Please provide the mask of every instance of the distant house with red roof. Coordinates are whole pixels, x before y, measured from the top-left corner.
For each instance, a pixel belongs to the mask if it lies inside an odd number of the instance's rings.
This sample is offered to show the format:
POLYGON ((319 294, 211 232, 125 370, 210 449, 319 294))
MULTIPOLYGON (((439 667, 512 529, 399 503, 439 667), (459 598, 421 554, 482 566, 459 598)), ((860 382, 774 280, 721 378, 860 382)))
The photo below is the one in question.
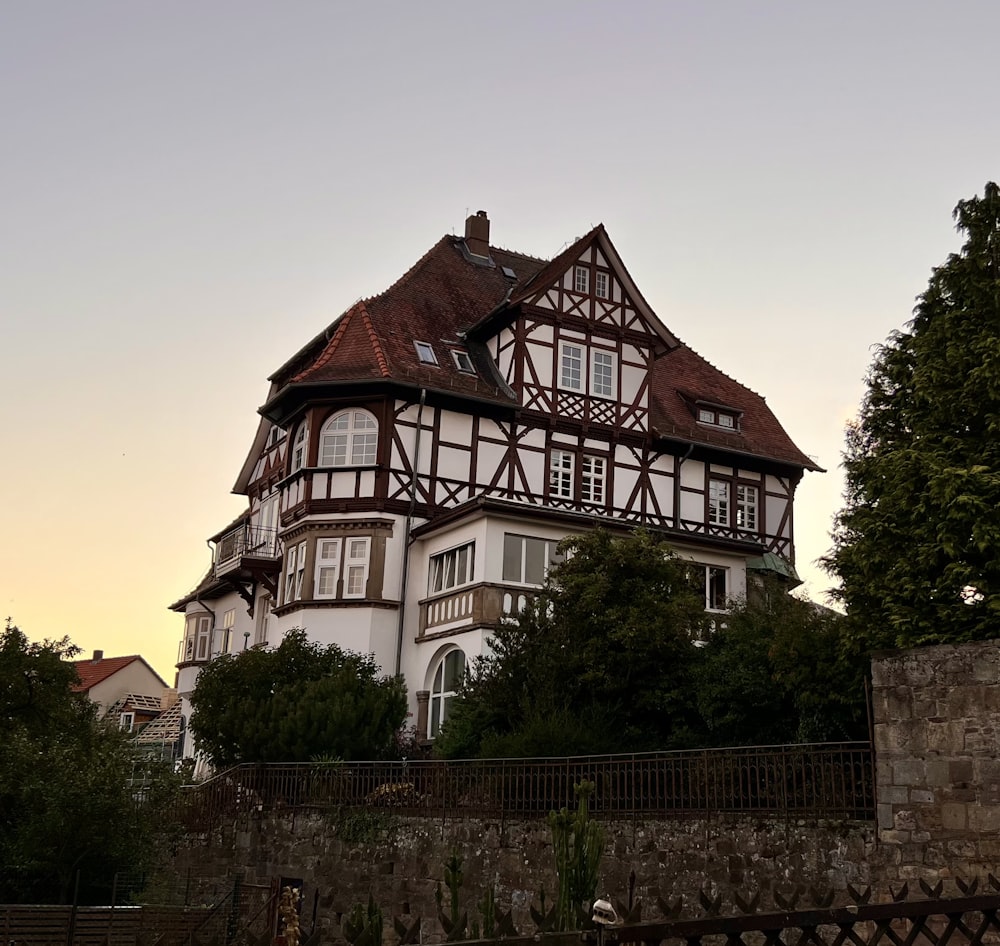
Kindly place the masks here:
POLYGON ((233 490, 248 497, 245 513, 211 537, 215 562, 199 586, 170 606, 185 617, 178 662, 182 716, 201 667, 218 655, 278 642, 290 628, 303 627, 313 640, 373 654, 385 672, 405 675, 419 733, 433 739, 467 663, 482 653, 497 623, 518 612, 542 582, 561 538, 599 525, 618 530, 641 525, 664 533, 704 583, 706 610, 723 615, 732 597, 743 595, 754 572, 773 571, 794 582, 793 498, 803 472, 820 469, 789 437, 762 397, 713 366, 660 321, 616 251, 604 227, 599 225, 548 261, 490 245, 490 219, 481 211, 467 218, 464 236, 445 236, 388 290, 351 306, 274 372, 258 430, 233 490))
POLYGON ((100 716, 116 716, 121 727, 133 731, 159 716, 162 710, 169 707, 171 700, 168 685, 141 656, 104 657, 103 651, 95 650, 91 659, 72 661, 79 681, 72 687, 74 692, 83 693, 94 703, 98 704, 100 716))

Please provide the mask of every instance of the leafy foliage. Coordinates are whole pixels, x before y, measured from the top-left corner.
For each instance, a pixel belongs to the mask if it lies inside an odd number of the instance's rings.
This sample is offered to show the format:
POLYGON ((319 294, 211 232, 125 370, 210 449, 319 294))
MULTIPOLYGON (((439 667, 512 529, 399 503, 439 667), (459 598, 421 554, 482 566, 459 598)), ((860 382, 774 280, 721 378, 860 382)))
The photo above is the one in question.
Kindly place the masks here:
POLYGON ((833 550, 824 563, 841 581, 839 595, 846 604, 857 650, 997 637, 1000 606, 1000 380, 1000 188, 988 182, 982 196, 960 202, 956 208, 957 229, 967 237, 963 249, 934 270, 906 331, 895 332, 878 351, 867 377, 867 390, 857 421, 848 428, 844 461, 847 481, 844 507, 836 521, 833 550))
POLYGON ((379 758, 391 754, 395 735, 406 715, 406 690, 401 680, 382 676, 371 656, 350 653, 334 645, 324 646, 308 641, 303 631, 291 631, 274 651, 256 648, 218 658, 201 671, 192 698, 191 728, 203 750, 215 766, 227 766, 244 762, 299 762, 332 755, 345 760, 379 758))
POLYGON ((849 658, 843 644, 844 616, 790 595, 778 580, 767 580, 755 585, 747 599, 734 603, 724 628, 713 635, 702 652, 696 677, 697 701, 705 728, 705 745, 758 745, 868 738, 864 682, 866 661, 858 657, 849 658))
POLYGON ((436 742, 436 750, 447 757, 568 755, 661 748, 690 744, 698 726, 691 675, 698 655, 690 640, 705 620, 703 597, 688 579, 686 570, 660 538, 641 530, 623 539, 598 530, 562 543, 568 559, 553 567, 545 587, 517 622, 498 629, 490 652, 473 667, 436 742))
POLYGON ((66 639, 33 643, 8 621, 0 637, 0 902, 65 902, 73 893, 78 870, 81 878, 80 900, 106 899, 116 872, 138 873, 150 867, 174 836, 174 826, 167 815, 177 784, 165 762, 144 757, 125 734, 98 721, 96 705, 70 689, 77 675, 69 660, 79 651, 66 639))

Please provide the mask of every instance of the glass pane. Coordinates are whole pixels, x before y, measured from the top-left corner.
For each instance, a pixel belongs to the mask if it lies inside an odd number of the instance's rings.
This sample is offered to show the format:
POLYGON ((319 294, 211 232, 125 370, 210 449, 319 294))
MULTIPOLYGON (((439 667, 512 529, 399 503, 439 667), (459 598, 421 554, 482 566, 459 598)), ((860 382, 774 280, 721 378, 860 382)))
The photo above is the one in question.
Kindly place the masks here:
POLYGON ((539 585, 543 583, 545 570, 545 547, 546 543, 542 540, 528 537, 525 541, 525 582, 539 585))
POLYGON ((443 587, 445 589, 454 587, 456 582, 455 577, 456 555, 454 550, 445 554, 443 558, 444 570, 443 587))
POLYGON ((443 556, 436 556, 431 561, 431 580, 430 585, 432 593, 438 592, 442 590, 443 573, 443 556))
POLYGON ((504 538, 503 559, 503 581, 522 582, 521 560, 524 537, 509 534, 505 534, 504 538))
POLYGON ((441 720, 440 716, 441 706, 441 702, 440 698, 432 698, 431 703, 431 715, 429 732, 429 736, 432 738, 437 735, 440 725, 441 720))
POLYGON ((708 607, 715 610, 724 610, 726 606, 726 569, 713 567, 709 567, 708 572, 708 607))
POLYGON ((322 595, 334 595, 336 586, 336 569, 332 567, 322 567, 319 573, 319 586, 318 593, 322 595))
POLYGON ((466 582, 468 570, 469 546, 464 546, 457 550, 457 559, 456 584, 462 584, 466 582))
POLYGON ((444 663, 444 669, 445 677, 444 682, 445 692, 453 692, 458 689, 464 672, 465 662, 465 657, 463 651, 453 651, 446 656, 444 663))

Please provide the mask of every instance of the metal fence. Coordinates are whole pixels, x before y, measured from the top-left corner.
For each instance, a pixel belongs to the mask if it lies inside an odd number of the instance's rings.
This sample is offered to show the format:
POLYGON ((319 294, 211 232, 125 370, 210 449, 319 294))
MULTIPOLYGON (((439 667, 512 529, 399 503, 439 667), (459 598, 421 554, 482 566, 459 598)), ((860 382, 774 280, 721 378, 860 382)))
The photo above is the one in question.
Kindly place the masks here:
POLYGON ((875 810, 872 751, 869 743, 832 744, 719 749, 678 752, 553 759, 384 762, 240 765, 188 790, 183 813, 191 830, 207 830, 229 819, 243 820, 265 812, 347 808, 392 809, 402 813, 465 817, 533 818, 574 803, 574 786, 585 780, 595 783, 589 807, 595 817, 661 817, 723 813, 871 819, 875 810))

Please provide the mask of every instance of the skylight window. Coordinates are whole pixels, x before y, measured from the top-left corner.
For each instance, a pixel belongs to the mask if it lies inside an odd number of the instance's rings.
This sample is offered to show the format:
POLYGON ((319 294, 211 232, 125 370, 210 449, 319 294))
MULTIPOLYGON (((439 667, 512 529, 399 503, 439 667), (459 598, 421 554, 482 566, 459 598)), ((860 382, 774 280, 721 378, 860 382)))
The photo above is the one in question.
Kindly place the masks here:
POLYGON ((475 371, 470 355, 465 351, 453 349, 451 352, 456 365, 460 371, 471 374, 476 372, 475 371))
POLYGON ((420 362, 426 364, 437 365, 438 361, 432 346, 428 343, 420 341, 414 341, 414 343, 420 362))
POLYGON ((515 271, 511 267, 503 266, 502 268, 502 272, 505 277, 509 279, 516 280, 517 278, 515 271))

